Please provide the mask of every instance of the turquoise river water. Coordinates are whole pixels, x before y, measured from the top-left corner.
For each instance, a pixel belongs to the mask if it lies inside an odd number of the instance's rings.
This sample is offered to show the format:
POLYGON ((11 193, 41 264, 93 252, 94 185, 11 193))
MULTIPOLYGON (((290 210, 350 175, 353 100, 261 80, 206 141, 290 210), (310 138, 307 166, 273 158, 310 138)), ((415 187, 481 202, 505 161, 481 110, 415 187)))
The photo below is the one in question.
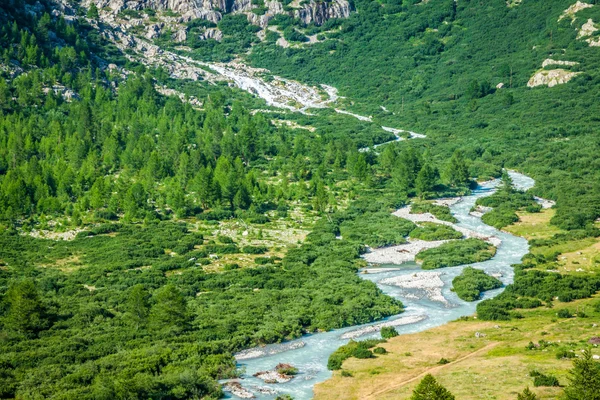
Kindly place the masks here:
MULTIPOLYGON (((244 372, 239 382, 258 399, 273 399, 278 395, 289 394, 296 400, 307 400, 312 398, 314 385, 329 378, 331 373, 326 366, 329 355, 342 345, 349 341, 342 334, 373 324, 354 326, 332 331, 307 335, 293 341, 271 345, 258 349, 256 357, 239 360, 239 366, 244 372), (268 384, 252 376, 255 372, 271 370, 279 363, 288 363, 299 369, 299 374, 287 383, 268 384)), ((414 291, 379 283, 384 279, 404 275, 413 274, 422 270, 415 263, 406 263, 402 265, 385 265, 381 267, 395 267, 393 271, 359 275, 374 282, 387 294, 402 301, 406 311, 396 316, 389 317, 387 321, 412 316, 421 316, 422 320, 409 324, 395 327, 400 334, 413 333, 426 330, 474 313, 478 302, 466 302, 461 300, 450 290, 452 279, 459 275, 464 266, 443 269, 440 277, 444 283, 442 291, 447 303, 431 300, 426 296, 416 296, 414 291)), ((495 236, 502 240, 495 256, 490 260, 472 265, 489 273, 500 277, 505 285, 512 282, 514 274, 511 265, 519 263, 528 250, 527 240, 498 230, 483 223, 480 218, 468 214, 478 198, 492 194, 499 181, 491 181, 481 185, 469 195, 450 207, 453 214, 459 221, 457 225, 491 236, 495 236)), ((525 191, 534 185, 533 179, 515 172, 510 172, 515 187, 525 191)), ((379 331, 359 336, 357 340, 379 337, 379 331)), ((483 299, 492 297, 500 293, 503 289, 498 289, 484 293, 483 299)), ((237 398, 229 394, 229 398, 237 398)))

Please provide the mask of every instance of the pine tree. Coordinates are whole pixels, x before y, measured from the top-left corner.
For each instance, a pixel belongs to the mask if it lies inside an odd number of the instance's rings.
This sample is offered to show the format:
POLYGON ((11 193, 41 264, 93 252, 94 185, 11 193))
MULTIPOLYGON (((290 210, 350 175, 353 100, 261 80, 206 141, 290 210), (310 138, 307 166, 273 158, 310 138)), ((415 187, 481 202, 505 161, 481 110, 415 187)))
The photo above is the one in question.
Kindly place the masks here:
POLYGON ((127 316, 134 325, 138 327, 146 322, 149 312, 149 294, 142 284, 139 284, 132 287, 129 293, 129 295, 125 304, 125 309, 127 312, 127 316))
POLYGON ((564 400, 600 400, 600 363, 593 360, 592 354, 589 350, 585 350, 582 357, 574 360, 573 367, 569 372, 569 378, 570 384, 565 388, 564 395, 564 400))
POLYGON ((87 14, 87 18, 96 20, 99 19, 99 14, 98 9, 95 3, 92 3, 89 8, 87 14))
POLYGON ((406 148, 399 155, 397 163, 403 164, 406 168, 408 181, 407 181, 410 188, 414 188, 415 181, 419 172, 422 168, 422 162, 421 158, 414 148, 406 148))
POLYGON ((413 400, 454 400, 455 398, 446 388, 439 384, 431 374, 427 374, 421 381, 418 386, 414 389, 413 394, 410 399, 413 400))
POLYGON ((191 185, 191 189, 195 192, 198 200, 203 208, 207 208, 214 203, 217 199, 217 194, 215 190, 215 184, 218 185, 216 182, 213 182, 212 174, 212 170, 209 165, 205 168, 200 168, 198 172, 194 178, 191 185))
POLYGON ((508 171, 503 171, 501 179, 501 182, 500 189, 505 192, 510 193, 515 191, 515 190, 512 179, 508 173, 506 172, 508 171))
POLYGON ((234 198, 238 191, 239 183, 238 177, 236 171, 233 169, 231 169, 228 174, 225 182, 221 186, 221 192, 222 198, 228 202, 230 207, 233 208, 234 206, 234 198))
POLYGON ((147 200, 147 194, 143 186, 139 183, 134 183, 127 192, 125 199, 124 209, 126 214, 128 218, 137 218, 139 211, 145 209, 146 204, 147 200))
POLYGON ((423 165, 423 166, 417 176, 415 187, 420 197, 423 198, 428 192, 432 192, 437 182, 437 170, 429 164, 427 163, 423 165))
POLYGON ((327 193, 323 182, 319 180, 316 185, 316 189, 313 201, 313 206, 315 210, 320 212, 325 210, 327 205, 328 199, 327 193))
POLYGON ((234 197, 233 201, 233 205, 235 209, 243 209, 245 210, 249 208, 252 202, 251 198, 245 185, 241 185, 234 197))
POLYGON ((538 398, 529 388, 528 386, 527 388, 525 388, 523 392, 518 394, 517 396, 517 400, 537 400, 538 398))
POLYGON ((353 167, 352 172, 355 177, 361 181, 365 181, 367 179, 369 172, 369 166, 366 160, 365 154, 359 154, 353 167))
POLYGON ((41 299, 38 291, 33 281, 28 279, 13 283, 9 288, 6 294, 5 300, 8 305, 8 311, 3 320, 4 325, 7 330, 15 332, 21 335, 31 336, 48 326, 48 321, 46 313, 46 308, 41 299))
POLYGON ((155 296, 155 303, 150 312, 150 323, 153 329, 158 330, 168 330, 176 332, 185 330, 189 317, 186 300, 180 291, 173 284, 169 284, 158 290, 155 296))
POLYGON ((379 164, 384 173, 390 176, 393 170, 396 163, 398 156, 394 146, 385 146, 384 150, 379 157, 379 164))
POLYGON ((444 176, 447 183, 453 186, 464 186, 468 185, 470 178, 468 167, 464 158, 461 151, 456 150, 446 165, 444 176))

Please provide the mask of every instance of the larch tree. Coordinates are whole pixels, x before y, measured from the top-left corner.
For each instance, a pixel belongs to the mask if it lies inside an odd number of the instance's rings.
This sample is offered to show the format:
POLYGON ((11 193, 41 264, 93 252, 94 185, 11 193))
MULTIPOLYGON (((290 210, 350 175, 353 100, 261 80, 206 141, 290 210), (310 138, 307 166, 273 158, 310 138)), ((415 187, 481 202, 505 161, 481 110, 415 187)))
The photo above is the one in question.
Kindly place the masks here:
POLYGON ((431 374, 427 374, 421 381, 413 391, 413 395, 411 396, 410 400, 454 400, 455 398, 445 387, 439 384, 436 380, 431 374))

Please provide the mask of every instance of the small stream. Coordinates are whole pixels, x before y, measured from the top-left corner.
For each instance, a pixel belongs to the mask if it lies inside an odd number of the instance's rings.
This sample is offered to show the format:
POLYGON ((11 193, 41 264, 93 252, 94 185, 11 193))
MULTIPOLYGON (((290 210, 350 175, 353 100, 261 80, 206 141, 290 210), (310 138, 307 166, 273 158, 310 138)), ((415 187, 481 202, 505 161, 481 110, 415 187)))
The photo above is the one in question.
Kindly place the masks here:
MULTIPOLYGON (((348 342, 348 333, 377 323, 354 326, 328 332, 308 335, 296 340, 255 349, 244 359, 238 359, 239 367, 245 370, 240 383, 259 399, 272 399, 281 394, 289 394, 296 400, 307 400, 312 398, 314 385, 329 378, 331 373, 326 366, 329 355, 342 345, 348 342), (278 363, 289 363, 299 369, 299 374, 288 383, 268 384, 252 376, 256 372, 273 369, 278 363)), ((439 326, 463 316, 470 315, 475 312, 477 302, 466 302, 461 300, 450 290, 452 279, 461 273, 463 266, 435 270, 442 273, 440 277, 444 284, 442 291, 445 302, 435 300, 414 289, 406 289, 379 283, 383 280, 404 275, 409 275, 423 271, 414 263, 407 263, 400 265, 385 265, 381 267, 395 267, 388 272, 359 275, 363 278, 373 281, 387 294, 402 301, 405 306, 405 313, 387 318, 386 322, 404 319, 407 323, 396 326, 396 330, 401 334, 415 333, 439 326)), ((514 273, 510 265, 519 263, 528 250, 528 244, 526 240, 498 230, 483 223, 480 218, 470 215, 469 211, 478 198, 492 194, 499 182, 495 180, 481 185, 461 201, 449 207, 458 221, 457 225, 474 230, 483 234, 500 238, 502 242, 495 256, 491 260, 471 265, 499 277, 506 286, 513 281, 514 273)), ((534 184, 533 179, 518 173, 510 172, 515 187, 522 190, 530 189, 534 184)), ((358 340, 379 337, 379 331, 375 330, 357 338, 358 340)), ((484 298, 490 298, 500 293, 503 289, 485 292, 484 298)))

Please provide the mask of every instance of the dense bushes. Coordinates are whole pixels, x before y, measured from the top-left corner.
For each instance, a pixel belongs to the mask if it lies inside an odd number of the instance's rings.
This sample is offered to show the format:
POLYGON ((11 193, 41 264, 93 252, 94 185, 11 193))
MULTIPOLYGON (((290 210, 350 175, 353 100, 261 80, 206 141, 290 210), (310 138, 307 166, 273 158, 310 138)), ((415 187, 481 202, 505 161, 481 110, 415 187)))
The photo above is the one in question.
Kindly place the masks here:
POLYGON ((393 326, 385 326, 383 327, 382 327, 380 332, 383 339, 389 339, 398 336, 398 332, 396 330, 393 326))
POLYGON ((509 175, 505 172, 502 178, 502 186, 497 192, 490 196, 482 197, 477 200, 476 204, 481 206, 494 208, 492 210, 484 214, 482 218, 483 222, 499 229, 519 221, 519 219, 515 212, 518 210, 525 210, 529 212, 537 212, 541 209, 540 205, 536 203, 532 195, 514 189, 509 175))
POLYGON ((414 229, 415 225, 411 221, 396 217, 385 211, 374 213, 368 213, 355 220, 344 221, 340 226, 340 232, 343 238, 349 241, 367 245, 371 247, 380 247, 397 244, 405 243, 405 237, 414 229))
POLYGON ((470 267, 465 267, 460 275, 454 278, 452 282, 453 286, 453 289, 462 300, 469 301, 475 301, 479 299, 483 291, 494 289, 502 286, 502 282, 496 278, 487 275, 484 271, 470 267))
POLYGON ((266 246, 245 246, 242 248, 242 252, 248 254, 262 254, 266 253, 268 249, 267 248, 266 246))
POLYGON ((594 276, 565 275, 557 273, 528 269, 516 269, 516 273, 514 283, 507 286, 503 293, 492 299, 485 300, 477 306, 478 318, 486 320, 508 320, 514 315, 511 310, 522 308, 533 308, 541 306, 543 302, 550 303, 556 298, 562 302, 569 302, 577 299, 588 298, 600 290, 600 277, 594 276))
POLYGON ((451 213, 449 207, 442 206, 436 205, 432 203, 422 202, 414 202, 411 206, 411 212, 419 214, 428 212, 432 214, 436 217, 441 220, 450 222, 454 223, 458 222, 455 217, 451 213))
POLYGON ((445 243, 438 247, 421 251, 417 254, 416 259, 421 265, 423 269, 433 269, 456 266, 471 263, 484 261, 492 258, 495 253, 495 248, 481 239, 469 239, 453 241, 445 243))
POLYGON ((443 240, 460 239, 464 236, 459 232, 449 226, 435 223, 425 222, 420 224, 422 225, 410 232, 410 237, 415 239, 419 239, 428 241, 443 240))
POLYGON ((552 375, 547 375, 535 370, 530 372, 530 376, 534 379, 534 386, 537 387, 543 386, 547 387, 560 386, 558 379, 552 375))
POLYGON ((363 358, 373 358, 373 353, 370 349, 383 341, 370 338, 369 340, 359 341, 351 341, 347 344, 339 348, 333 353, 329 357, 327 366, 329 370, 337 370, 341 369, 343 361, 350 357, 363 358))

